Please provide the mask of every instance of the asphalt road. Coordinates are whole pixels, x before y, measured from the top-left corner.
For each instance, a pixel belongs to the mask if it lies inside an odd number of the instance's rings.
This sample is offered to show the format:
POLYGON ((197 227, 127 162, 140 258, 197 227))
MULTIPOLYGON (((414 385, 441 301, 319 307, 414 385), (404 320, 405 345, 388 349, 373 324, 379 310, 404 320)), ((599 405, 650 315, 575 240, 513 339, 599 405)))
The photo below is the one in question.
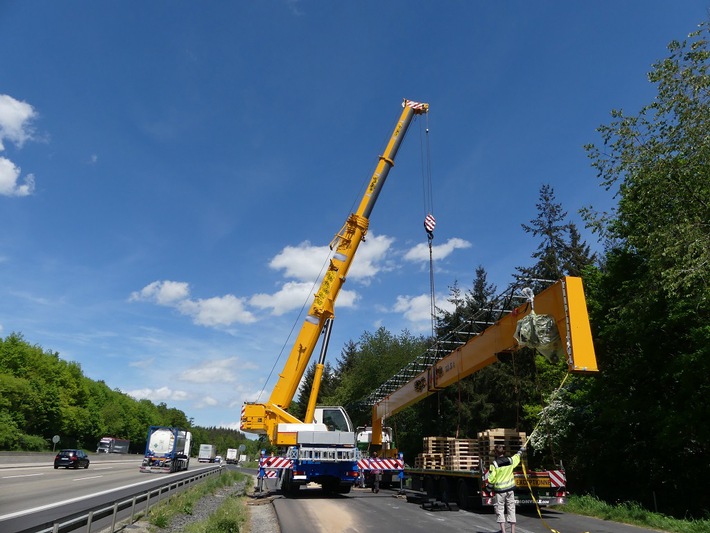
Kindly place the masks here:
MULTIPOLYGON (((68 502, 90 495, 94 495, 113 490, 147 483, 154 480, 156 475, 140 473, 139 468, 143 456, 133 455, 102 455, 90 454, 91 463, 88 469, 53 469, 54 454, 10 455, 0 453, 0 517, 34 508, 41 508, 68 502)), ((202 467, 195 460, 195 464, 190 464, 190 472, 202 467)))
MULTIPOLYGON (((393 491, 383 490, 374 495, 369 489, 354 489, 350 494, 326 497, 316 488, 302 489, 296 498, 277 497, 273 502, 279 521, 281 533, 363 533, 367 532, 410 533, 459 533, 463 531, 477 533, 499 533, 500 528, 492 511, 478 513, 465 511, 426 511, 417 504, 409 503, 393 491)), ((657 531, 549 510, 542 510, 542 520, 534 509, 517 511, 516 533, 550 533, 550 527, 561 533, 658 533, 657 531)))

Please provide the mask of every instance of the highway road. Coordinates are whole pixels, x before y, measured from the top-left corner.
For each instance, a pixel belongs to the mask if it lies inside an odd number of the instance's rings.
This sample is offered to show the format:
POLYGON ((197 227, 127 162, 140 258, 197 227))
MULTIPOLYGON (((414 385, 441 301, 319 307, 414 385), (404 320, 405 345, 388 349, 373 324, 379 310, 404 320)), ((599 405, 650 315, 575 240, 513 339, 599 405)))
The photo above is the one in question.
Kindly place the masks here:
MULTIPOLYGON (((121 487, 145 484, 159 476, 167 476, 171 474, 147 474, 138 472, 142 456, 132 455, 104 455, 90 454, 91 463, 88 469, 53 469, 53 454, 7 455, 3 453, 0 457, 0 517, 21 511, 64 503, 89 495, 95 495, 121 487)), ((196 460, 190 462, 190 471, 195 471, 207 465, 199 465, 196 460)))

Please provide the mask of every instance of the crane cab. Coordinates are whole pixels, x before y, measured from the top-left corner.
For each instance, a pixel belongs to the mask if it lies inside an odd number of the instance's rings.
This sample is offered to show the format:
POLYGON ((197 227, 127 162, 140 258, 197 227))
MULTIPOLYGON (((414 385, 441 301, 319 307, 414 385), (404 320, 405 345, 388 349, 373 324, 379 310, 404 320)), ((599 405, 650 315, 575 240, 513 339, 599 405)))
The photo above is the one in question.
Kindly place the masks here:
POLYGON ((352 422, 344 408, 341 406, 320 406, 315 408, 314 417, 314 423, 322 424, 325 425, 328 431, 354 432, 354 428, 352 422))

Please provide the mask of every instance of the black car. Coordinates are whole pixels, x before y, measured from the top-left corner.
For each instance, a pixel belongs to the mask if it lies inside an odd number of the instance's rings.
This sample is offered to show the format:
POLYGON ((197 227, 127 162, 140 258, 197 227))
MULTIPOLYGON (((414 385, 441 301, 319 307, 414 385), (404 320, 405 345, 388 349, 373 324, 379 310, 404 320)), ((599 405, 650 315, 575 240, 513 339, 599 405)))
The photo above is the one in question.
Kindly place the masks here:
POLYGON ((56 469, 62 466, 67 468, 71 467, 76 468, 88 468, 90 461, 88 456, 83 450, 70 449, 66 449, 58 452, 54 460, 54 468, 56 469))

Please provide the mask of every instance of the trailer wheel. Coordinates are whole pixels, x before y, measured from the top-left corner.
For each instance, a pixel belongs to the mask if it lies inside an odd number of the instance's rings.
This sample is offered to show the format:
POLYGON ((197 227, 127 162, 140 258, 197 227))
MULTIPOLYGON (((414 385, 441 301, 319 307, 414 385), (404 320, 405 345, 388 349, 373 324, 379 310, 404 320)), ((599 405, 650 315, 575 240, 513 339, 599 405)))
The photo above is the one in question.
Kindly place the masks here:
POLYGON ((424 490, 428 497, 435 498, 437 497, 436 490, 436 484, 434 479, 428 476, 424 481, 424 490))
POLYGON ((470 495, 468 486, 465 479, 461 479, 458 481, 457 492, 457 502, 460 507, 467 510, 470 509, 471 505, 469 499, 470 495))
POLYGON ((438 499, 445 503, 449 503, 452 500, 449 487, 449 481, 446 477, 442 477, 439 481, 438 490, 438 499))

